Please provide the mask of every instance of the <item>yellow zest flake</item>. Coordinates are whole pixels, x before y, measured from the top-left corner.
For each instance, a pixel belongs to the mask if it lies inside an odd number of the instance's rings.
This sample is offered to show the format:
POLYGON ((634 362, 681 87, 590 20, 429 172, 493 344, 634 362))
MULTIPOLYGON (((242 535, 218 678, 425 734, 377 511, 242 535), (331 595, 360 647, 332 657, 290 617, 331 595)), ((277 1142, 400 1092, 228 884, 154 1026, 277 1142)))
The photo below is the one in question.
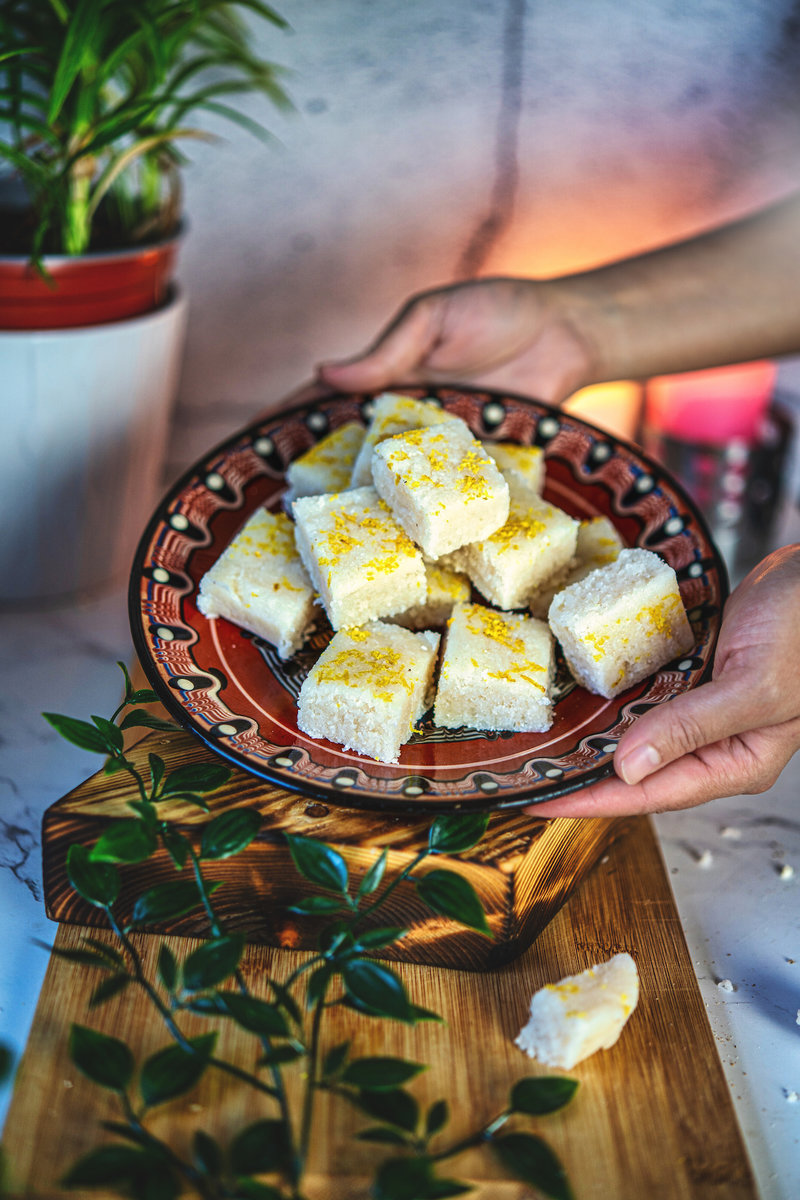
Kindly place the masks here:
POLYGON ((472 606, 467 613, 468 627, 472 633, 482 634, 488 638, 510 649, 514 654, 525 654, 525 645, 523 639, 515 635, 501 614, 493 610, 472 606))
POLYGON ((681 602, 675 594, 667 595, 660 603, 642 609, 637 615, 637 620, 641 622, 649 620, 653 627, 646 632, 646 636, 650 637, 657 633, 670 639, 674 636, 672 623, 668 615, 668 610, 673 609, 681 602))
POLYGON ((510 549, 519 547, 519 542, 536 537, 547 531, 545 523, 533 516, 530 509, 521 514, 513 513, 502 527, 489 536, 488 541, 498 548, 498 554, 510 549))
POLYGON ((265 554, 290 558, 296 558, 296 552, 292 522, 284 513, 270 514, 264 513, 263 522, 241 533, 232 541, 230 549, 244 556, 260 558, 265 554))
POLYGON ((469 449, 463 456, 458 465, 458 478, 456 482, 456 488, 464 495, 467 500, 482 499, 491 499, 492 492, 481 469, 492 461, 488 457, 473 449, 469 449))
POLYGON ((347 633, 351 640, 358 642, 362 642, 368 640, 369 636, 369 631, 359 627, 353 627, 346 630, 347 633))
POLYGON ((544 985, 545 989, 555 991, 561 994, 574 994, 580 991, 579 985, 565 982, 563 982, 556 984, 548 984, 544 985))
POLYGON ((547 669, 534 662, 528 661, 517 664, 512 663, 507 669, 487 672, 488 678, 495 678, 513 683, 521 680, 528 683, 543 693, 547 692, 546 687, 539 682, 529 677, 525 672, 532 671, 542 672, 547 669))
POLYGON ((610 636, 609 634, 602 635, 598 634, 586 633, 583 638, 589 645, 594 647, 595 652, 592 656, 595 662, 601 661, 605 653, 605 648, 610 636))
POLYGON ((564 1015, 568 1018, 572 1018, 585 1019, 588 1015, 585 1010, 567 1010, 564 1015))
POLYGON ((412 688, 411 682, 404 673, 402 655, 398 650, 390 647, 381 647, 370 650, 358 648, 341 651, 328 662, 318 663, 313 672, 318 682, 340 683, 353 688, 368 687, 381 699, 391 700, 393 696, 393 690, 398 684, 411 694, 412 688))

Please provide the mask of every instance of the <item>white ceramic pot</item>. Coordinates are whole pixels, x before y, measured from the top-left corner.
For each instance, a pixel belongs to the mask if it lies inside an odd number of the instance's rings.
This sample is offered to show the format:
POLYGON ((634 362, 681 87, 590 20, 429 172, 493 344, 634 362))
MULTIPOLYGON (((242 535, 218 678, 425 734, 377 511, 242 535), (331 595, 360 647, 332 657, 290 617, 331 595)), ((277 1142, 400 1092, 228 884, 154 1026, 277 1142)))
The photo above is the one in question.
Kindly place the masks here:
POLYGON ((98 589, 126 576, 138 538, 160 494, 170 414, 178 380, 186 325, 186 300, 177 294, 164 307, 140 317, 99 326, 46 331, 0 331, 0 603, 17 606, 25 602, 56 601, 98 589))

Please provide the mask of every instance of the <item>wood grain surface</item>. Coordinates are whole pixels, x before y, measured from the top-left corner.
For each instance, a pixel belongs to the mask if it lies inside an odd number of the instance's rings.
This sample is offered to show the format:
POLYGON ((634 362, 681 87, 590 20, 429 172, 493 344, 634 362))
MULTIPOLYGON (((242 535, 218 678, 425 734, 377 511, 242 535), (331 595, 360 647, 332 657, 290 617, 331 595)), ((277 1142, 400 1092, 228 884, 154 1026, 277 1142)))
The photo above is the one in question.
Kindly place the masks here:
MULTIPOLYGON (((431 1065, 410 1087, 422 1102, 448 1097, 454 1115, 443 1142, 476 1128, 503 1107, 510 1083, 525 1075, 553 1073, 526 1058, 513 1044, 534 989, 625 949, 634 956, 641 976, 641 1000, 616 1046, 591 1057, 568 1073, 581 1082, 576 1098, 564 1112, 522 1124, 547 1138, 566 1166, 578 1200, 755 1200, 756 1192, 650 821, 641 817, 623 840, 617 842, 526 952, 509 965, 477 974, 406 962, 397 965, 414 1002, 441 1012, 447 1024, 424 1024, 413 1028, 371 1020, 343 1010, 331 1009, 326 1046, 351 1037, 355 1054, 397 1054, 431 1065)), ((65 1037, 73 1020, 129 1040, 140 1056, 159 1049, 169 1040, 144 999, 131 989, 89 1013, 86 1002, 98 980, 96 972, 52 957, 9 1113, 5 1141, 12 1172, 12 1196, 60 1197, 57 1180, 70 1163, 103 1138, 98 1122, 119 1116, 115 1098, 82 1078, 68 1060, 65 1037)), ((368 1179, 384 1151, 352 1141, 352 1133, 370 1122, 345 1104, 323 1098, 319 1102, 307 1194, 313 1200, 359 1200, 368 1194, 368 1179)), ((271 1110, 240 1085, 210 1071, 192 1094, 157 1111, 153 1129, 183 1148, 198 1125, 226 1142, 239 1128, 271 1110)), ((520 1200, 535 1193, 508 1179, 487 1152, 470 1151, 448 1165, 448 1174, 476 1181, 480 1200, 520 1200)), ((248 949, 244 972, 255 991, 266 971, 283 979, 305 955, 258 944, 248 949)), ((244 1064, 252 1063, 252 1041, 229 1023, 221 1027, 222 1050, 244 1064)), ((152 971, 161 938, 141 935, 136 941, 152 971)), ((63 947, 80 944, 82 928, 61 926, 55 940, 63 947)), ((176 956, 184 956, 195 942, 172 936, 167 939, 176 956)), ((302 1066, 288 1069, 292 1098, 296 1102, 302 1066)))
MULTIPOLYGON (((474 970, 493 968, 511 960, 528 947, 610 845, 630 826, 626 819, 539 820, 517 809, 493 814, 487 833, 475 849, 455 859, 441 854, 419 869, 447 868, 467 877, 481 898, 494 937, 490 940, 434 913, 420 901, 412 884, 402 884, 373 923, 399 923, 409 928, 408 936, 383 956, 474 970)), ((224 883, 214 902, 227 927, 245 932, 249 940, 292 949, 314 949, 319 923, 289 914, 288 905, 317 890, 297 875, 283 833, 304 834, 330 843, 346 858, 352 880, 358 883, 386 846, 389 873, 400 873, 426 845, 431 814, 398 815, 323 804, 266 784, 235 767, 227 784, 207 796, 209 814, 180 801, 162 805, 159 813, 198 844, 207 821, 232 807, 252 808, 262 817, 261 833, 242 854, 206 866, 207 878, 224 883)), ((64 867, 70 844, 91 845, 115 819, 132 815, 126 805, 139 797, 127 773, 108 776, 100 771, 46 811, 42 833, 45 906, 50 917, 59 922, 97 924, 103 916, 71 889, 64 867)), ((178 729, 150 735, 128 750, 129 757, 146 777, 149 753, 157 752, 170 770, 181 764, 220 761, 194 737, 178 729)), ((140 865, 123 868, 119 915, 126 921, 136 896, 148 887, 175 879, 175 869, 163 849, 140 865)), ((171 922, 163 931, 203 937, 207 928, 201 911, 171 922)))

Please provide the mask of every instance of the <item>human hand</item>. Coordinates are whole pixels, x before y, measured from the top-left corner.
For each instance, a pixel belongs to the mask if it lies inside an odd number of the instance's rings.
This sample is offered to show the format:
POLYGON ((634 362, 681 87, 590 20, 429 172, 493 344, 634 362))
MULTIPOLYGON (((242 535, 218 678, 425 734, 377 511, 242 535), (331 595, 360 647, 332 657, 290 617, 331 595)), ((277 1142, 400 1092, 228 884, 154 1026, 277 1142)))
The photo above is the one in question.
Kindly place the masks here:
POLYGON ((367 350, 348 362, 323 364, 319 369, 320 380, 342 391, 375 391, 392 384, 461 383, 519 391, 556 404, 592 378, 592 355, 580 333, 566 293, 557 282, 499 278, 480 280, 424 292, 412 297, 367 350))
POLYGON ((725 609, 711 681, 643 714, 620 740, 613 760, 617 774, 584 790, 528 809, 534 816, 605 817, 692 807, 718 797, 764 792, 772 786, 800 744, 800 544, 777 550, 764 559, 733 592, 725 609))

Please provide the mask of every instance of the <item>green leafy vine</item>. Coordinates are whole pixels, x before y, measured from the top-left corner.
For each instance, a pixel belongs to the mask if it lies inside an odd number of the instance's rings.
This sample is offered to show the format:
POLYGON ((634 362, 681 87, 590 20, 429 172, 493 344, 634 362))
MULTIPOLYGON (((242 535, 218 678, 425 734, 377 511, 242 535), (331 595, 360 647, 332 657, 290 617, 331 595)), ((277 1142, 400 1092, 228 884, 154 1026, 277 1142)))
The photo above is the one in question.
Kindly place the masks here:
POLYGON ((310 953, 285 982, 265 979, 268 998, 251 993, 239 968, 246 944, 241 932, 226 929, 212 902, 219 883, 206 879, 204 865, 239 854, 258 834, 262 818, 251 809, 229 809, 205 824, 198 848, 163 815, 162 808, 175 799, 208 809, 205 794, 221 786, 231 774, 223 764, 188 764, 169 771, 162 757, 151 752, 145 777, 124 751, 124 730, 175 728, 142 707, 159 699, 148 689, 135 689, 122 663, 125 697, 109 719, 93 716, 90 722, 51 713, 43 715, 71 743, 106 756, 106 774, 127 771, 137 786, 130 816, 114 821, 92 847, 73 843, 67 854, 68 880, 83 900, 103 911, 116 944, 86 935, 78 948, 53 951, 71 961, 104 973, 89 1002, 92 1009, 130 987, 144 992, 170 1039, 139 1065, 126 1042, 83 1025, 73 1024, 68 1044, 72 1061, 84 1075, 119 1098, 119 1119, 102 1124, 116 1139, 91 1150, 71 1167, 61 1182, 67 1188, 104 1188, 140 1200, 170 1200, 188 1190, 206 1200, 301 1200, 312 1138, 316 1097, 322 1092, 342 1099, 369 1117, 372 1123, 355 1135, 363 1142, 391 1148, 391 1156, 377 1166, 372 1191, 373 1200, 429 1200, 466 1193, 472 1185, 440 1173, 440 1166, 470 1148, 486 1145, 509 1173, 556 1200, 571 1200, 572 1192, 563 1167, 547 1142, 510 1118, 546 1116, 568 1104, 578 1083, 563 1077, 524 1077, 512 1087, 506 1106, 491 1122, 461 1140, 441 1145, 451 1110, 447 1098, 438 1099, 424 1111, 408 1086, 424 1065, 392 1056, 354 1057, 346 1041, 321 1054, 326 1012, 340 1005, 369 1017, 412 1024, 441 1018, 413 1003, 398 973, 374 955, 397 942, 408 930, 395 926, 375 926, 372 920, 401 882, 408 881, 430 909, 491 937, 479 897, 466 879, 447 869, 416 871, 425 858, 468 851, 482 838, 489 818, 479 813, 436 816, 429 829, 427 845, 403 871, 388 879, 385 849, 355 888, 345 860, 333 847, 305 836, 285 835, 296 871, 320 891, 292 905, 293 913, 324 920, 316 953, 310 953), (154 1109, 189 1092, 209 1070, 230 1075, 262 1099, 265 1111, 224 1146, 200 1128, 194 1133, 190 1155, 182 1156, 147 1127, 154 1109), (158 949, 156 979, 148 979, 133 934, 202 907, 208 922, 208 939, 179 961, 165 941, 158 949), (117 914, 121 867, 144 862, 163 846, 179 877, 141 892, 124 925, 117 914), (258 1042, 256 1069, 250 1071, 217 1054, 218 1029, 190 1037, 182 1027, 187 1014, 234 1023, 258 1042), (301 1104, 292 1112, 284 1075, 299 1066, 304 1076, 301 1104))

